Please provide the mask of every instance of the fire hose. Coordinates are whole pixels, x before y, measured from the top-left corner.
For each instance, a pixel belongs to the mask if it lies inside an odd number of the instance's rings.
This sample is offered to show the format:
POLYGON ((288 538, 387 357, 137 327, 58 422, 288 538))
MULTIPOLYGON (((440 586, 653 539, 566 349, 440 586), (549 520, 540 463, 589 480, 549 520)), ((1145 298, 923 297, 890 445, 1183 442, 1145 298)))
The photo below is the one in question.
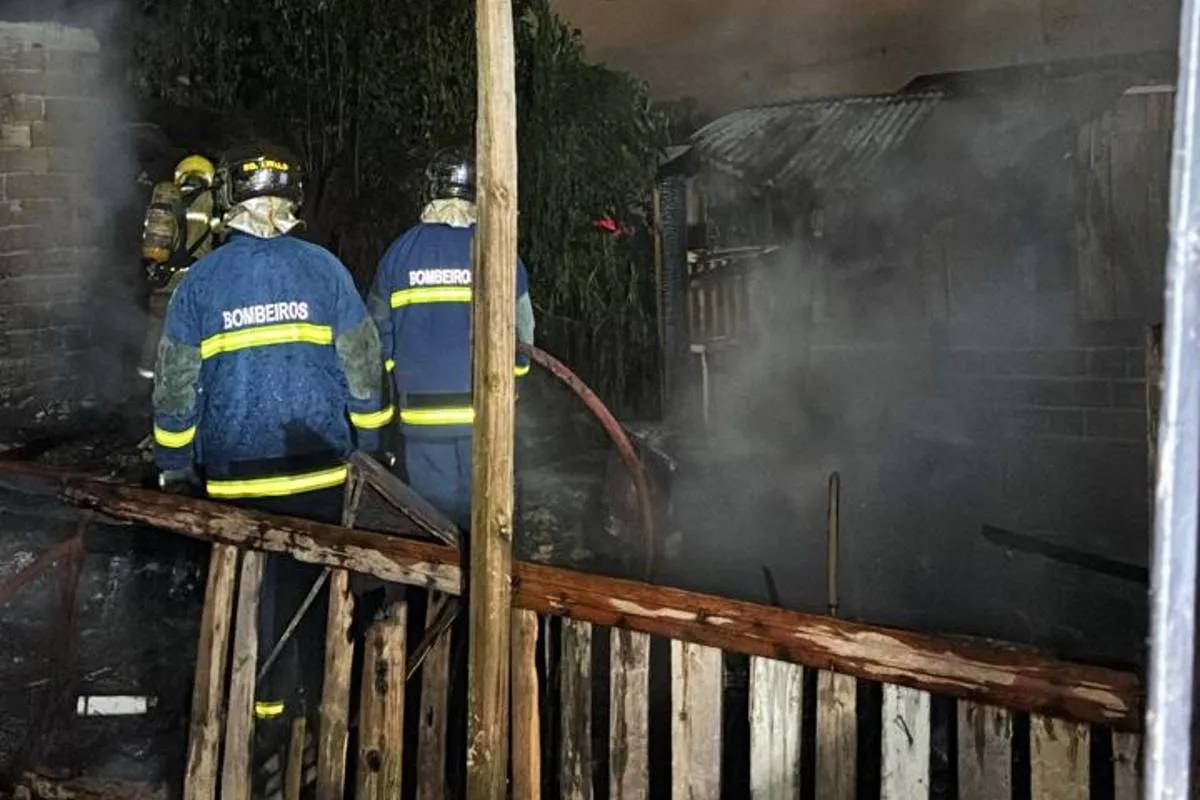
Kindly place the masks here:
POLYGON ((644 577, 648 580, 655 564, 656 541, 652 500, 645 466, 636 453, 623 427, 600 399, 579 377, 560 361, 544 351, 532 345, 520 344, 519 349, 533 361, 555 375, 579 397, 593 414, 611 439, 634 483, 642 524, 645 550, 644 577))
MULTIPOLYGON (((596 394, 573 372, 561 362, 546 352, 532 345, 520 344, 520 351, 564 382, 584 403, 593 414, 611 439, 634 482, 642 524, 645 550, 644 571, 647 580, 652 573, 656 551, 653 507, 649 484, 644 465, 634 449, 623 427, 596 394)), ((258 681, 262 681, 312 603, 329 573, 328 567, 313 585, 258 673, 258 681)), ((456 614, 457 606, 447 603, 421 644, 409 659, 407 674, 411 677, 438 638, 448 629, 456 614)))

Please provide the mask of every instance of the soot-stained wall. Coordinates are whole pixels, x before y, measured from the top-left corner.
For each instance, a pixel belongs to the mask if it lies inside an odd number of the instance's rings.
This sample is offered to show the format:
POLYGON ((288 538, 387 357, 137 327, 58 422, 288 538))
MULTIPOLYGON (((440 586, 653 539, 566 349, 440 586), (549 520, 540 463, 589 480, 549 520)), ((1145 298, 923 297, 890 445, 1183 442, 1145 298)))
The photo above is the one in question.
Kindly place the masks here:
POLYGON ((94 217, 97 210, 90 195, 94 183, 92 169, 96 142, 103 140, 107 110, 98 96, 100 43, 91 31, 52 23, 0 23, 0 375, 0 418, 24 421, 80 399, 90 323, 106 309, 88 302, 104 244, 94 217))

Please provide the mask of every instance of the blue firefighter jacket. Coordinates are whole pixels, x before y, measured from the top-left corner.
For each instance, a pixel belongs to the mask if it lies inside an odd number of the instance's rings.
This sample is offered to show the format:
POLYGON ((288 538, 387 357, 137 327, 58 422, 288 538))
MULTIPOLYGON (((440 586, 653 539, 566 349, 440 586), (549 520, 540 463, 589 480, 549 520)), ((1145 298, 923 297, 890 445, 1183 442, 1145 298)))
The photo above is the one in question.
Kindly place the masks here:
MULTIPOLYGON (((469 435, 473 416, 471 392, 472 360, 470 337, 473 276, 471 245, 476 228, 422 222, 402 235, 382 257, 369 297, 370 310, 379 328, 383 356, 393 383, 401 430, 407 438, 436 438, 469 435)), ((516 294, 518 301, 528 293, 528 278, 524 264, 517 259, 516 294)), ((529 372, 529 357, 517 352, 515 368, 518 378, 529 372)))
POLYGON ((174 293, 165 318, 154 399, 156 458, 161 469, 184 469, 194 462, 202 465, 210 496, 228 498, 288 495, 341 485, 347 472, 343 459, 354 449, 377 450, 380 429, 390 422, 395 411, 382 400, 382 375, 376 330, 346 268, 327 250, 287 235, 266 239, 235 233, 226 244, 196 263, 174 293))

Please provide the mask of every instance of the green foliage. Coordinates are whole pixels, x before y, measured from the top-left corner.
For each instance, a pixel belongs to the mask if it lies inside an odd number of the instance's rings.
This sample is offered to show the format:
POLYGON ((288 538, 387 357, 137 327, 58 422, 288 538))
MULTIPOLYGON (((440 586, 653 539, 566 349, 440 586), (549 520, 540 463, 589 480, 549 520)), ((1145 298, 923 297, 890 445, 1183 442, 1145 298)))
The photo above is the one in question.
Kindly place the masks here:
MULTIPOLYGON (((148 5, 138 44, 139 81, 147 97, 218 111, 298 150, 309 174, 307 218, 311 237, 333 247, 365 286, 386 246, 417 219, 423 166, 440 147, 473 142, 476 94, 474 3, 470 0, 172 0, 148 5)), ((652 393, 657 349, 653 311, 653 273, 643 208, 667 131, 665 119, 650 107, 644 88, 631 77, 586 62, 579 36, 551 11, 548 0, 516 0, 516 22, 521 254, 529 269, 539 327, 538 342, 572 365, 600 394, 624 410, 644 412, 652 393), (636 235, 616 238, 595 229, 593 221, 606 214, 635 229, 636 235)))

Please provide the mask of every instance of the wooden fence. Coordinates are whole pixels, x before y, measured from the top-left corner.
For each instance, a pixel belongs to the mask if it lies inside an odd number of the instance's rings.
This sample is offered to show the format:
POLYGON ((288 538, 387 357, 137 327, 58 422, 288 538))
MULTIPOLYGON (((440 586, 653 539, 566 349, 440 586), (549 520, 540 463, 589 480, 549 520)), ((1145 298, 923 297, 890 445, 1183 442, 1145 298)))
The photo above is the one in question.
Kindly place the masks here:
POLYGON ((753 273, 758 258, 776 251, 776 246, 734 248, 705 254, 688 263, 688 290, 687 319, 690 341, 694 348, 735 341, 747 335, 752 329, 751 310, 753 273))
MULTIPOLYGON (((933 797, 934 780, 955 782, 949 796, 986 800, 1028 793, 1034 798, 1138 797, 1140 689, 1136 675, 1101 668, 1063 663, 1002 646, 924 635, 520 562, 514 568, 512 675, 512 797, 747 797, 908 798, 933 797), (745 689, 729 676, 746 672, 745 689)), ((357 784, 356 797, 397 797, 402 784, 418 799, 455 796, 446 778, 456 736, 448 680, 452 650, 447 636, 433 642, 411 679, 420 683, 418 722, 404 742, 405 685, 421 630, 459 590, 458 552, 441 544, 256 513, 207 502, 90 481, 69 480, 60 495, 75 505, 211 542, 232 569, 242 551, 240 597, 252 597, 259 553, 279 553, 331 567, 336 577, 351 569, 423 589, 442 599, 397 606, 367 634, 360 706, 349 708, 348 594, 343 580, 334 580, 327 679, 315 759, 286 775, 315 774, 320 800, 342 797, 347 783, 357 784), (403 777, 406 762, 416 774, 403 777)), ((189 773, 188 797, 198 798, 243 796, 247 786, 243 747, 249 710, 246 701, 248 611, 230 583, 205 613, 226 623, 206 626, 201 651, 190 751, 207 751, 206 771, 189 773), (233 628, 236 632, 228 711, 214 669, 233 628), (221 768, 217 766, 221 728, 227 743, 221 768)))

